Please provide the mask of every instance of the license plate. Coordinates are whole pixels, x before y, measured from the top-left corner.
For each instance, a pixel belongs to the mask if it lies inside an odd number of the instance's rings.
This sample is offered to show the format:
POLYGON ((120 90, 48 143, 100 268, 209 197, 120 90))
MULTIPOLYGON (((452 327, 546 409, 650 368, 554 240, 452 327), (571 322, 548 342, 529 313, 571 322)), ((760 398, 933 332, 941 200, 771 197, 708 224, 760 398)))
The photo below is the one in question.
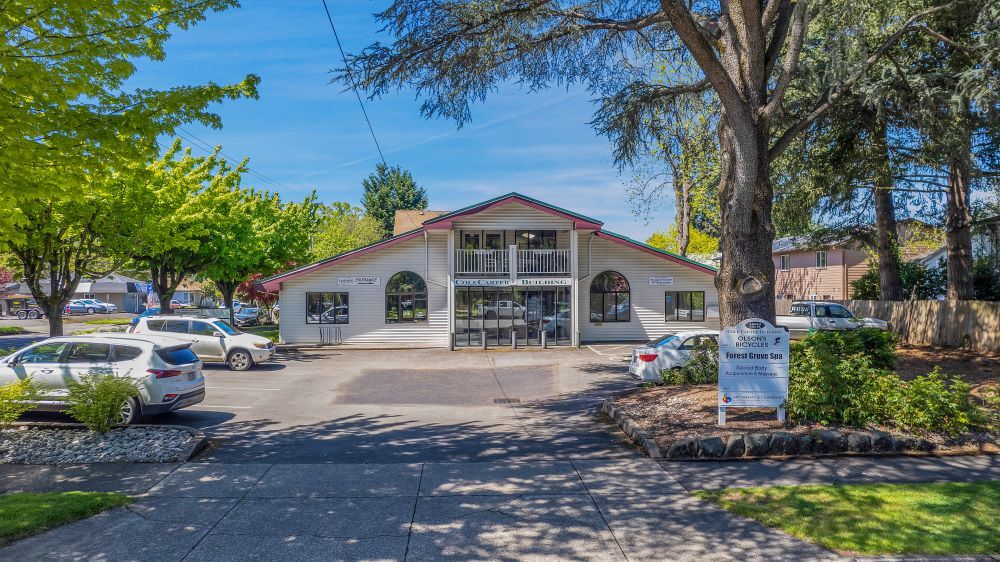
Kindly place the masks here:
POLYGON ((196 373, 194 372, 189 372, 187 375, 187 379, 188 381, 192 381, 195 380, 196 376, 196 373))

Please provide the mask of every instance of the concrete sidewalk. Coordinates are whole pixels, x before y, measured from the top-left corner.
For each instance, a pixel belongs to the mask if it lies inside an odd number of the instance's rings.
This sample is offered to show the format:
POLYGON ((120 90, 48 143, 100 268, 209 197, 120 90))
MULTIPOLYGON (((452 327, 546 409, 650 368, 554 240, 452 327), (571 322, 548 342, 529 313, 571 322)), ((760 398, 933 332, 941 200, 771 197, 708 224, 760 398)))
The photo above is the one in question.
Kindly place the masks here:
POLYGON ((3 559, 173 560, 432 559, 714 560, 745 559, 791 560, 836 558, 831 553, 695 499, 688 491, 699 488, 766 484, 1000 480, 1000 458, 983 456, 934 459, 882 459, 848 458, 809 461, 726 463, 659 463, 646 459, 620 459, 522 462, 379 464, 250 464, 190 463, 178 466, 137 465, 70 467, 4 467, 0 474, 5 491, 54 489, 121 490, 137 496, 135 504, 41 534, 0 550, 3 559))

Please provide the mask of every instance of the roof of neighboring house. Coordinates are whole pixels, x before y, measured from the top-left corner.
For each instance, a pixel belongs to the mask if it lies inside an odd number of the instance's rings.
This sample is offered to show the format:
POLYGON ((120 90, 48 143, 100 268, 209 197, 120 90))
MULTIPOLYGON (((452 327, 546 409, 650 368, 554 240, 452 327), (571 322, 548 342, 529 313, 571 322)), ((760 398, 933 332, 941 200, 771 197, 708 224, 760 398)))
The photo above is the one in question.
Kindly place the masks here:
POLYGON ((179 285, 176 290, 179 291, 191 291, 195 292, 203 290, 203 283, 193 280, 184 280, 179 285))
POLYGON ((587 229, 593 229, 598 237, 610 240, 674 262, 710 275, 716 275, 717 269, 704 264, 603 229, 600 221, 530 198, 515 193, 511 193, 427 220, 421 227, 405 232, 399 233, 381 241, 346 252, 258 281, 265 291, 277 291, 280 287, 281 283, 354 257, 366 254, 423 235, 431 223, 446 222, 450 227, 450 219, 460 216, 466 216, 492 208, 498 205, 513 202, 519 202, 549 213, 571 218, 577 226, 587 229))
POLYGON ((775 239, 772 244, 772 254, 778 254, 799 251, 811 251, 835 248, 853 247, 853 243, 848 239, 841 239, 818 243, 806 236, 789 236, 775 239))
POLYGON ((394 220, 393 235, 404 233, 421 227, 424 222, 447 213, 447 211, 421 210, 407 210, 401 209, 395 211, 394 220))

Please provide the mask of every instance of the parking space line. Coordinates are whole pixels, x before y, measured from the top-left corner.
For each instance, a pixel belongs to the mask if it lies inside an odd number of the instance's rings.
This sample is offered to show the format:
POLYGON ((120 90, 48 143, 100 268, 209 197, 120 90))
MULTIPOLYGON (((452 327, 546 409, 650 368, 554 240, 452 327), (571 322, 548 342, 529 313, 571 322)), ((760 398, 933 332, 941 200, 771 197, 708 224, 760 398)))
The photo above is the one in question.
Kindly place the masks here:
MULTIPOLYGON (((595 353, 602 356, 609 355, 618 355, 618 353, 604 353, 596 349, 590 345, 585 346, 595 353)), ((629 347, 629 344, 624 344, 605 349, 604 351, 610 351, 623 348, 629 347)))
POLYGON ((237 390, 260 391, 280 391, 282 388, 269 388, 247 387, 239 387, 217 386, 206 386, 206 389, 213 390, 237 390))
POLYGON ((243 406, 224 405, 206 404, 196 404, 198 405, 189 406, 188 409, 207 408, 216 408, 239 409, 251 409, 251 407, 243 406))

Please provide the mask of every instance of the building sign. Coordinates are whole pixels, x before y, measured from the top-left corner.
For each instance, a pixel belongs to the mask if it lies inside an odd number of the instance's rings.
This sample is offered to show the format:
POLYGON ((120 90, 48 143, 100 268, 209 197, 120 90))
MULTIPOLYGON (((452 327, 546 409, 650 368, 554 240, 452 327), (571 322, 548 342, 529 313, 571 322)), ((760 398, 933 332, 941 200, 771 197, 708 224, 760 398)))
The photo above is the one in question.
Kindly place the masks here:
POLYGON ((561 277, 557 278, 519 278, 514 280, 507 278, 493 278, 479 279, 457 278, 453 281, 456 287, 525 287, 548 286, 570 286, 572 282, 570 278, 561 277))
POLYGON ((651 276, 647 279, 650 286, 667 286, 673 284, 673 277, 663 277, 651 276))
POLYGON ((349 277, 338 277, 337 282, 338 286, 377 286, 381 285, 381 277, 377 276, 353 276, 349 277))
POLYGON ((748 319, 736 326, 726 328, 720 333, 719 350, 720 354, 718 392, 719 425, 724 425, 726 409, 732 407, 777 407, 778 420, 784 420, 784 406, 788 392, 789 360, 789 332, 783 327, 776 327, 762 319, 748 319))

